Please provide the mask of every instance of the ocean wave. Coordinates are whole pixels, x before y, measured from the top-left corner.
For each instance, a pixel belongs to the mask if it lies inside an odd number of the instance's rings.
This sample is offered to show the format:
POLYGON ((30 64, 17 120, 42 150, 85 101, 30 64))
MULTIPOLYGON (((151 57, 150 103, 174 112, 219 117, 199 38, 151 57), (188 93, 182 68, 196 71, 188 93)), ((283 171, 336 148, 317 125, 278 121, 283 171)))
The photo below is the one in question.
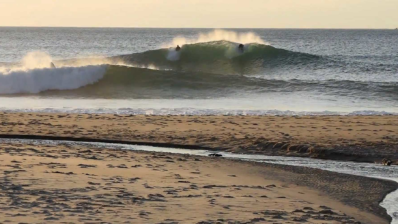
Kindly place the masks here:
POLYGON ((97 66, 71 67, 53 68, 46 68, 20 69, 9 70, 6 72, 0 72, 0 94, 32 93, 37 93, 48 90, 67 90, 80 88, 80 87, 95 83, 103 77, 106 71, 106 65, 99 65, 97 66))
POLYGON ((244 95, 248 96, 269 93, 274 94, 278 93, 282 94, 292 92, 316 92, 323 95, 334 95, 371 98, 381 97, 391 99, 398 99, 398 83, 353 81, 347 80, 316 80, 282 79, 262 77, 254 77, 238 75, 230 75, 196 72, 185 72, 157 70, 142 68, 110 65, 106 66, 69 67, 54 69, 39 69, 0 76, 0 89, 2 94, 19 93, 39 93, 44 96, 53 97, 68 97, 113 99, 202 99, 244 95))
POLYGON ((166 48, 127 55, 117 56, 108 59, 112 61, 122 62, 126 64, 132 64, 143 67, 151 65, 155 66, 159 69, 192 72, 202 72, 224 74, 250 74, 257 73, 271 67, 301 66, 302 64, 315 63, 322 58, 318 56, 304 53, 290 51, 273 47, 269 45, 254 43, 249 43, 244 46, 244 52, 240 52, 238 48, 240 43, 225 41, 208 42, 183 45, 180 51, 177 51, 173 48, 166 48))
POLYGON ((319 56, 276 48, 268 45, 255 43, 245 45, 244 52, 238 51, 238 43, 227 41, 215 41, 184 45, 180 51, 172 49, 161 49, 128 55, 105 58, 77 59, 56 62, 57 68, 49 68, 52 58, 45 54, 29 54, 23 61, 23 68, 0 69, 0 94, 7 94, 38 93, 48 96, 64 96, 91 98, 109 98, 162 99, 177 98, 182 99, 223 97, 232 95, 236 96, 253 94, 295 92, 310 91, 325 95, 361 97, 398 99, 398 83, 394 77, 372 80, 346 75, 336 75, 317 77, 317 72, 323 67, 329 67, 339 63, 319 56), (302 73, 297 71, 304 68, 302 73), (289 76, 290 72, 296 76, 289 76))

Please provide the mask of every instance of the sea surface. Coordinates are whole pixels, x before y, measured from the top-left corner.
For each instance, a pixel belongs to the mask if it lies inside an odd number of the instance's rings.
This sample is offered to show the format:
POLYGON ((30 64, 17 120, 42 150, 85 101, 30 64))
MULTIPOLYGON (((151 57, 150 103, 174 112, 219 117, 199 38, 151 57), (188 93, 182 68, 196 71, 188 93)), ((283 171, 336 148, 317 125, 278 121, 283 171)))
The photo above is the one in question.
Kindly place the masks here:
POLYGON ((123 28, 46 28, 0 27, 0 111, 26 111, 104 113, 161 114, 275 114, 279 115, 308 114, 398 114, 398 30, 342 30, 276 29, 229 29, 223 30, 201 29, 145 29, 123 28), (244 43, 244 51, 239 51, 237 46, 244 43), (177 45, 182 46, 180 51, 174 50, 177 45))

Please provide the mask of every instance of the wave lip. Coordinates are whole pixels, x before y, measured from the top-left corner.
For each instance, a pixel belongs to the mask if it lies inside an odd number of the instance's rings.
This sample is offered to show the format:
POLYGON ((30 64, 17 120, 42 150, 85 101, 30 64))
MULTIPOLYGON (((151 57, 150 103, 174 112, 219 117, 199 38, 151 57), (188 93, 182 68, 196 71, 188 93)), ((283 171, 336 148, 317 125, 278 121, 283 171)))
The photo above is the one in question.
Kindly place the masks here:
POLYGON ((12 71, 8 73, 0 73, 0 94, 34 93, 37 93, 48 90, 65 90, 76 89, 94 83, 103 78, 105 74, 107 66, 105 65, 100 65, 98 66, 72 67, 52 68, 41 68, 22 71, 12 71))

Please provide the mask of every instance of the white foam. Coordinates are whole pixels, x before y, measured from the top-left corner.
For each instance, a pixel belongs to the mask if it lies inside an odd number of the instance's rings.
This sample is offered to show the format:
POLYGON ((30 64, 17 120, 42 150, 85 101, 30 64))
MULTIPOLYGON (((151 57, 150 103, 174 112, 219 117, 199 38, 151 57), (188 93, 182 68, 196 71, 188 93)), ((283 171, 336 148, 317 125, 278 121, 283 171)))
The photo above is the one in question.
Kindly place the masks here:
POLYGON ((86 85, 95 83, 103 77, 106 71, 106 65, 98 65, 96 66, 73 67, 51 68, 17 69, 12 70, 12 69, 5 72, 0 71, 0 94, 30 93, 37 93, 48 90, 63 90, 76 89, 86 85))
POLYGON ((50 55, 44 52, 30 52, 24 56, 19 64, 4 66, 0 67, 0 94, 33 93, 37 93, 48 90, 63 90, 76 89, 86 85, 95 83, 103 77, 106 71, 106 65, 100 60, 96 58, 96 63, 84 62, 87 64, 68 64, 56 63, 56 68, 51 67, 53 61, 50 55))

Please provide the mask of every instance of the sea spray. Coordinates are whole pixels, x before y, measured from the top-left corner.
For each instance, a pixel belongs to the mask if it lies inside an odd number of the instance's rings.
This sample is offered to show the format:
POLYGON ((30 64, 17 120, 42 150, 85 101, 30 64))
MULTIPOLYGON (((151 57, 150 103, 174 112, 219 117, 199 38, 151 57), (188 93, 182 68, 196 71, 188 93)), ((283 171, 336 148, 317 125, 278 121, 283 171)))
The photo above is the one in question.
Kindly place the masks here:
POLYGON ((182 46, 187 44, 191 44, 207 42, 218 41, 223 40, 242 44, 253 43, 263 44, 267 45, 268 43, 264 41, 261 37, 256 34, 252 32, 238 33, 238 32, 222 30, 216 30, 206 33, 199 33, 196 38, 188 38, 180 36, 175 37, 171 42, 163 44, 162 47, 174 47, 178 45, 182 46))
POLYGON ((26 55, 24 57, 22 60, 22 68, 28 69, 43 68, 49 68, 51 67, 52 59, 50 55, 47 53, 38 51, 36 52, 30 52, 26 55))
POLYGON ((36 51, 34 52, 30 52, 25 55, 22 59, 20 63, 15 64, 7 66, 1 66, 0 69, 0 74, 4 75, 9 73, 21 71, 27 71, 33 69, 45 68, 49 68, 51 67, 52 59, 50 55, 44 52, 36 51))

